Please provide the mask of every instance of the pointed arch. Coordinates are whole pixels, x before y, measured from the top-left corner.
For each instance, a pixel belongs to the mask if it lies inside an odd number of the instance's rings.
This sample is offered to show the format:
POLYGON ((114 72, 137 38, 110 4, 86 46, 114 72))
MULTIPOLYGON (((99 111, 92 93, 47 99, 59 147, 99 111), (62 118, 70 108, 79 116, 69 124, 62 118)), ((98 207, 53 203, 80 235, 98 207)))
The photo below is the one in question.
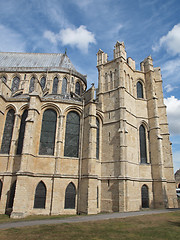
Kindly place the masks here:
POLYGON ((19 89, 20 79, 19 77, 15 76, 13 79, 11 89, 13 93, 17 91, 19 89))
POLYGON ((9 154, 11 143, 12 136, 14 124, 15 115, 15 111, 12 109, 10 109, 7 114, 6 116, 6 120, 4 129, 2 141, 1 146, 1 150, 0 152, 5 154, 5 153, 9 154))
POLYGON ((28 115, 28 111, 27 109, 25 110, 24 111, 21 118, 21 122, 19 134, 18 141, 17 150, 17 154, 21 154, 22 152, 23 145, 24 139, 25 129, 26 123, 26 119, 28 115))
POLYGON ((78 82, 76 82, 75 89, 75 93, 79 95, 80 95, 80 83, 78 82))
POLYGON ((67 187, 65 193, 65 209, 75 209, 76 192, 76 188, 74 184, 71 182, 70 182, 67 187))
POLYGON ((46 199, 46 195, 47 189, 46 191, 46 186, 43 181, 40 181, 37 186, 35 191, 34 204, 34 208, 40 208, 45 209, 46 199))
POLYGON ((32 93, 34 91, 35 83, 35 77, 33 76, 30 81, 29 88, 29 93, 32 93))
POLYGON ((71 157, 78 157, 79 153, 79 141, 80 123, 80 117, 78 113, 74 111, 70 111, 67 116, 66 125, 65 141, 64 152, 64 156, 71 157))
POLYGON ((44 89, 46 84, 46 77, 43 76, 40 81, 41 88, 44 89))
POLYGON ((41 131, 40 143, 39 154, 42 155, 54 155, 55 140, 56 130, 57 114, 55 110, 51 109, 48 109, 44 111, 43 115, 41 131))
POLYGON ((141 82, 139 81, 138 80, 136 87, 137 85, 137 98, 144 98, 143 93, 143 86, 141 82))
POLYGON ((53 81, 52 95, 53 94, 57 94, 58 86, 58 79, 56 76, 53 81))
POLYGON ((65 78, 63 78, 62 84, 62 88, 61 92, 62 94, 66 94, 67 92, 67 79, 65 78))
POLYGON ((143 163, 147 163, 147 152, 146 137, 146 130, 144 126, 142 124, 139 128, 139 133, 140 149, 140 162, 143 163))
POLYGON ((144 184, 141 189, 141 194, 142 204, 142 208, 149 208, 149 196, 148 189, 147 185, 144 184))
POLYGON ((0 200, 1 198, 2 191, 3 183, 0 179, 0 200))
POLYGON ((16 179, 12 185, 11 184, 9 199, 8 204, 8 208, 13 208, 14 199, 15 195, 16 187, 16 181, 17 183, 16 179))

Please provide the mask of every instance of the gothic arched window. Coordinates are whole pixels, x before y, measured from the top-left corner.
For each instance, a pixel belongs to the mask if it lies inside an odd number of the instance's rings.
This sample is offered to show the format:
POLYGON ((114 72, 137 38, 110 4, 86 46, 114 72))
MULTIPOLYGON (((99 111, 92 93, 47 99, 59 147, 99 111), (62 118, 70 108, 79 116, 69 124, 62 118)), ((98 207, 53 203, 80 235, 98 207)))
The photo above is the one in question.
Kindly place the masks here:
POLYGON ((40 208, 45 209, 46 197, 46 188, 45 184, 41 181, 40 181, 36 188, 35 193, 34 204, 34 208, 40 208))
POLYGON ((112 81, 112 71, 110 71, 110 81, 112 81))
POLYGON ((146 142, 146 131, 144 126, 142 124, 139 129, 139 133, 140 145, 140 155, 141 163, 147 163, 147 157, 146 142))
POLYGON ((42 77, 40 81, 41 88, 44 89, 46 84, 46 78, 44 77, 42 77))
POLYGON ((63 78, 62 84, 62 88, 61 92, 62 94, 66 94, 67 90, 67 79, 65 78, 63 78))
POLYGON ((137 83, 137 98, 143 98, 143 86, 141 82, 139 80, 137 83))
POLYGON ((1 200, 2 188, 3 184, 1 180, 0 181, 0 198, 1 200))
POLYGON ((48 109, 44 111, 42 122, 41 133, 40 143, 39 154, 42 155, 54 155, 55 138, 56 132, 56 127, 57 115, 55 111, 51 109, 48 109))
POLYGON ((67 187, 65 193, 65 209, 75 209, 75 205, 76 193, 76 189, 73 183, 71 181, 67 187))
POLYGON ((19 87, 20 79, 20 78, 16 76, 16 77, 13 78, 12 85, 11 89, 13 93, 17 91, 19 87))
POLYGON ((53 94, 57 94, 58 84, 58 79, 56 76, 53 81, 52 95, 53 94))
POLYGON ((26 120, 28 114, 28 110, 26 109, 23 113, 22 115, 20 128, 19 133, 18 141, 17 150, 17 154, 21 154, 22 152, 24 137, 25 132, 26 120))
POLYGON ((5 153, 9 154, 11 143, 12 136, 14 124, 15 112, 13 109, 10 109, 7 114, 6 119, 3 135, 1 147, 1 153, 5 153))
POLYGON ((34 90, 35 82, 35 78, 33 76, 30 81, 29 89, 29 93, 32 93, 34 90))
POLYGON ((141 194, 142 204, 142 208, 149 208, 149 200, 148 187, 145 185, 143 185, 141 189, 141 194))
POLYGON ((15 194, 16 186, 16 181, 11 185, 9 199, 8 204, 8 208, 12 208, 13 206, 15 194))
POLYGON ((78 157, 79 151, 79 140, 80 122, 80 118, 78 113, 74 111, 72 111, 68 113, 66 122, 66 126, 65 143, 64 152, 64 156, 71 157, 78 157))
POLYGON ((97 129, 96 134, 96 158, 99 159, 99 121, 97 117, 96 120, 97 129))
POLYGON ((75 89, 75 93, 79 95, 80 95, 80 83, 78 82, 76 82, 75 89))

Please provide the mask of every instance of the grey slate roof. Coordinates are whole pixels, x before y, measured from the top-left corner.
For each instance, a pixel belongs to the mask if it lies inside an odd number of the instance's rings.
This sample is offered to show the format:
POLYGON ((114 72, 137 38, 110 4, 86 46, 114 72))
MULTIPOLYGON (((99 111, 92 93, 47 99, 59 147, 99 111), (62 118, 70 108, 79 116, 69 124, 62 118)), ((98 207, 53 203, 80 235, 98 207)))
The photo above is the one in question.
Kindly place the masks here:
POLYGON ((0 71, 14 71, 25 72, 23 71, 29 72, 27 71, 34 72, 50 71, 65 72, 71 72, 79 77, 86 83, 86 77, 83 75, 77 72, 75 68, 66 54, 56 53, 26 53, 6 52, 0 52, 0 71))
POLYGON ((0 52, 0 68, 48 68, 53 68, 57 67, 70 69, 75 70, 75 68, 68 57, 64 54, 38 53, 28 53, 0 52))

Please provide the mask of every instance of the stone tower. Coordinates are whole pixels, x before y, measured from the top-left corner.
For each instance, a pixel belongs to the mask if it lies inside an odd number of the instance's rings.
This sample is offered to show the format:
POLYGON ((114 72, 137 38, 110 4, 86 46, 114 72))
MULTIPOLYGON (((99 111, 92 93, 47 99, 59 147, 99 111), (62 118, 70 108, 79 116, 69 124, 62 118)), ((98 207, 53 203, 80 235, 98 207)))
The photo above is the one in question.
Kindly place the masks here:
MULTIPOLYGON (((130 211, 138 210, 141 206, 143 192, 148 192, 149 203, 149 207, 161 208, 168 207, 173 207, 177 206, 175 192, 171 147, 169 139, 169 135, 166 111, 166 107, 163 101, 162 82, 160 68, 154 68, 151 56, 147 57, 141 64, 141 71, 135 69, 135 62, 130 58, 127 59, 126 54, 125 47, 123 42, 117 42, 114 49, 114 58, 111 62, 107 60, 107 54, 100 49, 97 54, 97 66, 99 74, 98 93, 98 107, 103 113, 104 117, 103 122, 102 135, 103 143, 102 141, 101 184, 101 211, 130 211)), ((146 198, 143 203, 146 205, 146 198)))

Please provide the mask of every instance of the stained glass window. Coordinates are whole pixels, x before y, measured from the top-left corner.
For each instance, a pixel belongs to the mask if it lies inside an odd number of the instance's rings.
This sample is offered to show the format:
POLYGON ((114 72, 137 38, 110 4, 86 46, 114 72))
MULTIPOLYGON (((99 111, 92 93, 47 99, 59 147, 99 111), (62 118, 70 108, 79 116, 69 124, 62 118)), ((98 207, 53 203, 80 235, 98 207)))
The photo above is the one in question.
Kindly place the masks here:
POLYGON ((47 109, 46 111, 45 109, 43 116, 41 132, 40 145, 39 154, 42 155, 54 155, 55 137, 56 131, 56 127, 57 115, 55 111, 51 109, 47 109))
POLYGON ((13 80, 11 89, 13 93, 17 91, 19 88, 20 79, 18 77, 14 77, 13 80))
POLYGON ((66 94, 67 90, 67 79, 65 78, 63 78, 62 85, 62 89, 61 93, 64 94, 66 94))
POLYGON ((58 79, 56 76, 53 81, 53 85, 52 94, 57 94, 58 84, 58 79))
POLYGON ((142 208, 149 208, 149 200, 148 187, 145 185, 143 185, 141 189, 141 193, 142 203, 142 208))
POLYGON ((33 76, 30 81, 29 89, 29 93, 32 93, 34 91, 35 79, 33 76))
POLYGON ((75 89, 75 93, 79 95, 80 95, 80 83, 78 82, 76 82, 75 89))
POLYGON ((11 143, 12 136, 14 124, 15 112, 13 109, 10 109, 7 114, 6 119, 3 135, 1 147, 1 153, 5 153, 9 154, 11 143))
POLYGON ((36 188, 35 193, 34 204, 34 208, 40 208, 45 209, 46 197, 46 188, 45 184, 41 181, 40 181, 36 188))
POLYGON ((65 143, 64 152, 64 156, 73 157, 78 157, 79 151, 79 140, 80 122, 80 118, 78 113, 74 111, 72 111, 68 113, 66 123, 66 128, 65 143))
POLYGON ((21 154, 22 152, 24 137, 25 132, 26 120, 28 114, 28 110, 26 109, 23 113, 21 120, 20 130, 19 132, 18 143, 17 150, 17 154, 21 154))
POLYGON ((76 189, 73 183, 71 181, 67 187, 65 193, 65 209, 75 209, 75 205, 76 193, 76 189))
POLYGON ((96 158, 99 159, 99 121, 97 117, 96 120, 97 129, 96 136, 96 158))
POLYGON ((16 180, 11 186, 9 195, 8 208, 12 208, 13 206, 15 194, 16 186, 16 180))
POLYGON ((41 84, 42 89, 44 89, 46 84, 46 78, 44 77, 42 77, 40 81, 40 86, 41 84))
POLYGON ((146 133, 145 129, 143 125, 141 125, 139 129, 140 146, 140 155, 141 163, 147 163, 147 157, 146 142, 146 133))
POLYGON ((138 81, 137 84, 137 98, 143 98, 143 87, 142 83, 138 81))

